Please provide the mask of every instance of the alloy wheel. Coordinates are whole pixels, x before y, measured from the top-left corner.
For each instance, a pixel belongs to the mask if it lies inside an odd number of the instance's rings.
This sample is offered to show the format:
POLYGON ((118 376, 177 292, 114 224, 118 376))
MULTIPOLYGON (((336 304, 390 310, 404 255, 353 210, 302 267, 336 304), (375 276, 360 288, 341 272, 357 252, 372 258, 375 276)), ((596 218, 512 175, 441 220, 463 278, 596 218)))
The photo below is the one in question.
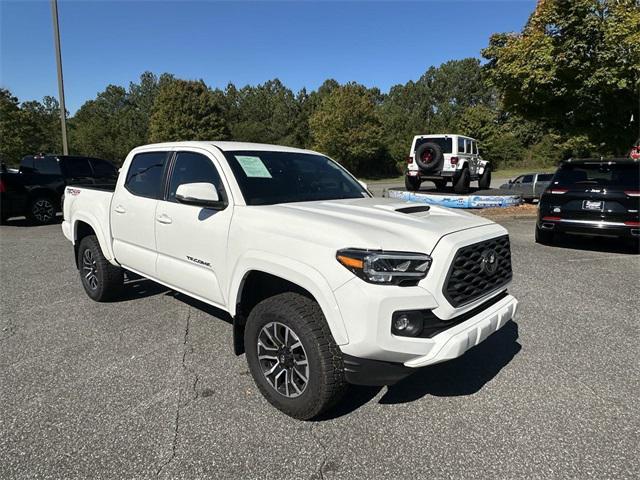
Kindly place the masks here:
POLYGON ((85 277, 86 282, 92 290, 96 290, 98 286, 99 281, 97 275, 97 263, 90 249, 86 249, 83 254, 82 260, 83 266, 83 274, 85 277))
POLYGON ((45 199, 39 199, 33 204, 32 211, 33 216, 41 223, 46 223, 50 221, 55 216, 54 208, 53 204, 49 200, 45 199))
POLYGON ((270 322, 263 326, 258 335, 257 350, 259 363, 263 374, 270 385, 279 393, 289 398, 295 398, 303 393, 309 383, 309 367, 307 354, 297 334, 289 327, 279 322, 270 322))

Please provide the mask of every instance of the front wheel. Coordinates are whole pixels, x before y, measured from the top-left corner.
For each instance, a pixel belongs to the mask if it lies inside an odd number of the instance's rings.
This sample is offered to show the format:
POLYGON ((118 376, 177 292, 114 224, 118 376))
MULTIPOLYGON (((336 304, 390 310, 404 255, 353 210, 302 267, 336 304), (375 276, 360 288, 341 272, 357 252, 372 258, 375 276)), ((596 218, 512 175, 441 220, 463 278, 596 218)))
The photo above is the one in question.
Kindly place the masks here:
POLYGON ((267 401, 284 413, 294 418, 306 420, 320 415, 338 402, 346 389, 341 352, 335 342, 320 308, 315 301, 298 293, 288 292, 265 299, 253 308, 247 320, 244 337, 247 360, 249 369, 258 388, 267 401))
POLYGON ((122 268, 114 266, 105 258, 103 254, 96 236, 92 235, 84 237, 80 243, 77 254, 77 263, 80 273, 82 284, 88 296, 94 300, 100 302, 111 300, 119 295, 123 287, 124 279, 124 273, 122 268))
POLYGON ((488 165, 487 165, 484 170, 478 181, 478 185, 480 189, 488 189, 490 188, 491 180, 491 171, 488 165))

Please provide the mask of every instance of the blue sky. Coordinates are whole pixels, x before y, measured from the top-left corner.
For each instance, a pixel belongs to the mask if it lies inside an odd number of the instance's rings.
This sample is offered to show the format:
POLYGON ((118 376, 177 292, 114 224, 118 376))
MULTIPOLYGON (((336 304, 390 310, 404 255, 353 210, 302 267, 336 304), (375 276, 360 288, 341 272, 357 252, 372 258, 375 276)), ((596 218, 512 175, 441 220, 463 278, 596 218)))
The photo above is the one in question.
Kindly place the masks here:
MULTIPOLYGON (((111 83, 126 86, 147 69, 156 73, 170 72, 182 78, 203 80, 212 87, 224 87, 229 81, 239 86, 261 83, 276 77, 295 92, 303 87, 315 90, 326 78, 334 78, 340 82, 355 81, 387 91, 391 85, 417 79, 428 67, 449 60, 479 55, 492 32, 520 31, 534 7, 534 1, 482 1, 364 2, 294 1, 230 2, 208 1, 59 1, 59 11, 67 107, 72 113, 111 83)), ((0 84, 22 100, 39 99, 46 95, 57 95, 50 1, 0 1, 0 84)))

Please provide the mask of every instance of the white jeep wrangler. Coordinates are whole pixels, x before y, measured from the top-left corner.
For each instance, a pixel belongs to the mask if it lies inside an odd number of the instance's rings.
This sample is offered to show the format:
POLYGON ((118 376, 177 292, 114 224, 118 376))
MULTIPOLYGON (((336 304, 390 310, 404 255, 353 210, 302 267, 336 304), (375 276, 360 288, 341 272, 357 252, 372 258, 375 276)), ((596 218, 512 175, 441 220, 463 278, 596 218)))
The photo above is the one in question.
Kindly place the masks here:
POLYGON ((489 162, 482 159, 479 153, 477 140, 460 135, 448 134, 433 134, 414 136, 408 160, 408 167, 405 178, 405 185, 408 190, 415 191, 420 189, 420 185, 423 180, 432 180, 438 189, 443 189, 451 180, 455 193, 468 193, 470 181, 477 181, 480 189, 490 188, 491 178, 491 170, 489 162))

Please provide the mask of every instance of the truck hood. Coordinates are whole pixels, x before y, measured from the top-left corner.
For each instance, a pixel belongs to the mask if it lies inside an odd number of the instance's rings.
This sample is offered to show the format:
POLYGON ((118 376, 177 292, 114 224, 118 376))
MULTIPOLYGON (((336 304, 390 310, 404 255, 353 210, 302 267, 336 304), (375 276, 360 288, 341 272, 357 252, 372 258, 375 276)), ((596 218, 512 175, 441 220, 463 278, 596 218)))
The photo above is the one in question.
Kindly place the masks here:
POLYGON ((493 224, 490 220, 462 211, 384 198, 351 199, 293 203, 258 207, 247 207, 256 215, 253 220, 260 224, 260 229, 281 230, 286 225, 287 235, 337 248, 345 247, 404 251, 416 251, 430 253, 441 238, 445 235, 462 230, 493 224))

